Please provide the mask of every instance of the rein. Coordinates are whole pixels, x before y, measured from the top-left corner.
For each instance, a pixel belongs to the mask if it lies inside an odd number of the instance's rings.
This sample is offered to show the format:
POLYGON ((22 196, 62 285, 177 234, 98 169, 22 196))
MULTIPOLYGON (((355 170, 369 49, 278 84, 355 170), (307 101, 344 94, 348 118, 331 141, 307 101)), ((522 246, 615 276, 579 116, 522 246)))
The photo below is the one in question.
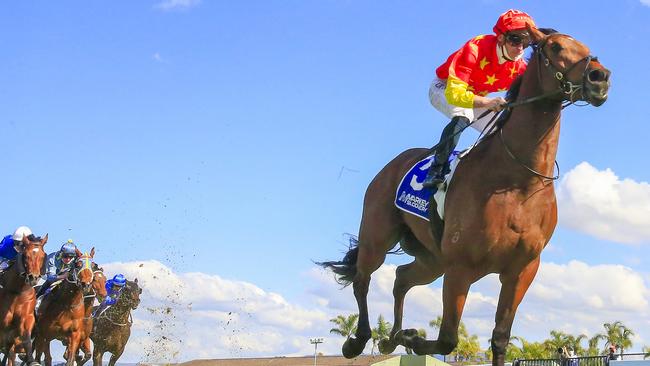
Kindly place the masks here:
MULTIPOLYGON (((567 69, 563 72, 556 67, 544 52, 544 47, 548 38, 548 35, 534 47, 534 51, 538 59, 538 82, 541 86, 541 66, 542 64, 549 69, 559 83, 558 89, 519 101, 508 102, 503 109, 510 109, 542 100, 562 93, 568 96, 569 100, 567 104, 563 105, 562 109, 570 105, 575 103, 574 96, 577 91, 583 91, 587 78, 587 72, 589 64, 592 60, 597 62, 597 57, 592 55, 588 55, 574 63, 567 69), (582 76, 582 83, 577 85, 567 79, 566 74, 567 74, 583 61, 586 61, 582 76)), ((548 181, 554 181, 560 178, 560 168, 557 160, 553 161, 558 173, 553 176, 548 176, 537 171, 530 167, 513 153, 506 142, 503 133, 503 128, 499 128, 499 136, 503 146, 509 156, 520 165, 534 175, 548 181)), ((488 122, 488 126, 493 123, 496 118, 497 114, 488 122)), ((490 111, 485 111, 477 120, 487 115, 490 111)))
POLYGON ((114 321, 107 315, 106 316, 106 311, 102 313, 98 319, 102 319, 102 318, 107 320, 112 324, 118 326, 131 326, 133 323, 131 312, 129 310, 128 315, 127 322, 125 323, 118 323, 114 321))

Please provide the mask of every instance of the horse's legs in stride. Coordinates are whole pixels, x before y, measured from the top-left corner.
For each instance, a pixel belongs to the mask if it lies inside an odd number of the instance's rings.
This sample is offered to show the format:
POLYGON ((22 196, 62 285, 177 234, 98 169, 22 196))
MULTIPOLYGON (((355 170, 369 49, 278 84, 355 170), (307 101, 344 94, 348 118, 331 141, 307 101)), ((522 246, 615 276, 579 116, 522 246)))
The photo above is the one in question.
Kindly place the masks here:
POLYGON ((367 296, 371 275, 384 262, 387 252, 399 241, 399 226, 388 217, 389 213, 365 207, 359 237, 358 246, 359 250, 356 263, 356 272, 353 282, 353 290, 357 303, 359 311, 357 330, 354 338, 348 338, 342 348, 343 355, 347 358, 352 358, 361 354, 367 342, 371 337, 371 330, 369 322, 367 302, 367 296), (371 220, 373 225, 368 225, 371 220))
POLYGON ((14 366, 15 358, 16 354, 15 353, 15 343, 9 347, 7 354, 7 366, 14 366))
POLYGON ((493 356, 492 366, 503 366, 505 356, 506 348, 509 342, 511 329, 516 311, 526 292, 533 280, 537 272, 540 262, 539 257, 524 267, 521 273, 501 274, 500 279, 502 286, 500 293, 495 320, 496 324, 492 334, 491 345, 493 356))
POLYGON ((392 353, 399 343, 395 336, 402 329, 402 324, 404 300, 407 293, 413 286, 429 284, 442 275, 442 267, 431 258, 423 259, 425 257, 417 257, 414 261, 408 264, 399 266, 396 271, 396 277, 393 288, 394 302, 394 322, 389 339, 382 339, 379 343, 379 349, 381 353, 386 354, 392 353))
POLYGON ((92 354, 90 350, 90 338, 86 338, 82 343, 81 341, 80 348, 81 352, 83 352, 83 356, 78 355, 76 359, 77 359, 77 366, 83 366, 86 362, 90 360, 92 356, 92 354))
POLYGON ((80 335, 78 332, 74 332, 69 338, 68 336, 68 342, 66 352, 66 366, 75 366, 75 362, 77 354, 79 349, 80 339, 80 335))
POLYGON ((122 348, 117 351, 115 352, 117 353, 112 353, 110 358, 108 366, 114 366, 119 358, 123 352, 125 348, 125 344, 122 348))
POLYGON ((52 358, 50 346, 50 341, 44 338, 42 340, 43 344, 43 348, 45 355, 44 362, 45 360, 45 366, 52 366, 52 358))
POLYGON ((31 334, 27 333, 22 336, 21 337, 21 342, 26 355, 25 362, 28 366, 31 366, 34 362, 33 348, 33 344, 31 338, 31 334))
POLYGON ((454 267, 446 270, 443 287, 443 311, 442 322, 437 340, 430 341, 414 335, 412 337, 402 336, 402 343, 405 347, 412 348, 415 353, 419 355, 438 354, 448 355, 456 346, 458 342, 458 329, 470 285, 477 279, 473 268, 461 267, 454 267))
POLYGON ((102 366, 102 362, 104 350, 97 347, 97 344, 95 344, 93 350, 93 366, 102 366))

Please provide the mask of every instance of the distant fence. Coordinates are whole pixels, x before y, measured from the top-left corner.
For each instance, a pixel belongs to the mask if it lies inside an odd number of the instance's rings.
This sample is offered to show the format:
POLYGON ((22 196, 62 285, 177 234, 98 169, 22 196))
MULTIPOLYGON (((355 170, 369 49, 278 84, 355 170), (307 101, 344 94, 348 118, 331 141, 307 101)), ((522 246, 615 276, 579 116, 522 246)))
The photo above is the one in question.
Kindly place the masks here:
POLYGON ((608 356, 593 356, 589 357, 579 357, 571 358, 563 360, 557 359, 530 359, 516 360, 513 362, 513 366, 608 366, 609 358, 608 356))
MULTIPOLYGON (((561 360, 559 359, 529 359, 515 360, 512 364, 512 366, 610 366, 610 360, 609 356, 605 355, 603 356, 578 357, 561 360)), ((617 354, 615 359, 612 361, 641 361, 646 360, 650 364, 650 354, 640 353, 630 353, 628 354, 617 354)))

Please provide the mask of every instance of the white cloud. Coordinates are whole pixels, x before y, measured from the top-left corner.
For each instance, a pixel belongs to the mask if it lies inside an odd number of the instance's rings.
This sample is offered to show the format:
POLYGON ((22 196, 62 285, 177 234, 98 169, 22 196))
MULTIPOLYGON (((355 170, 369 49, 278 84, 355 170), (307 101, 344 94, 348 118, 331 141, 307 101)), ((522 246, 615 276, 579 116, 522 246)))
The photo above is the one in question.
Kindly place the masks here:
POLYGON ((201 0, 164 0, 154 6, 157 8, 165 11, 178 10, 184 10, 196 6, 200 4, 201 0))
POLYGON ((620 179, 609 169, 601 171, 596 169, 587 162, 583 162, 570 171, 563 179, 558 189, 559 219, 561 224, 589 234, 602 239, 623 243, 633 243, 650 242, 650 184, 629 179, 620 179))
POLYGON ((641 0, 641 4, 643 5, 650 6, 650 0, 641 0))
POLYGON ((166 61, 167 60, 163 59, 159 52, 155 52, 152 56, 152 59, 157 62, 161 63, 165 63, 166 61))
MULTIPOLYGON (((341 289, 328 272, 315 267, 303 276, 306 292, 302 299, 293 301, 279 294, 266 291, 250 283, 202 273, 176 273, 157 261, 106 264, 104 268, 110 274, 121 272, 131 278, 137 277, 143 289, 141 306, 134 312, 133 333, 121 362, 175 362, 200 358, 256 357, 309 355, 314 350, 308 339, 316 336, 326 338, 319 349, 326 354, 339 354, 344 338, 328 333, 332 325, 329 320, 337 315, 356 313, 357 309, 351 287, 341 289)), ((564 265, 544 262, 519 311, 513 332, 530 340, 542 340, 552 328, 576 334, 583 332, 591 335, 602 331, 603 322, 620 320, 638 332, 635 349, 650 342, 650 313, 648 279, 626 267, 618 265, 589 265, 576 260, 564 265)), ((491 335, 498 296, 499 283, 497 275, 491 275, 475 285, 469 293, 463 319, 471 333, 478 334, 485 348, 491 335)), ((406 299, 404 328, 425 328, 433 339, 436 333, 427 323, 442 313, 441 280, 431 286, 420 286, 411 290, 406 299)), ((368 299, 372 324, 381 313, 392 323, 392 287, 396 265, 383 265, 373 275, 368 299)), ((370 342, 365 352, 370 352, 370 342)))

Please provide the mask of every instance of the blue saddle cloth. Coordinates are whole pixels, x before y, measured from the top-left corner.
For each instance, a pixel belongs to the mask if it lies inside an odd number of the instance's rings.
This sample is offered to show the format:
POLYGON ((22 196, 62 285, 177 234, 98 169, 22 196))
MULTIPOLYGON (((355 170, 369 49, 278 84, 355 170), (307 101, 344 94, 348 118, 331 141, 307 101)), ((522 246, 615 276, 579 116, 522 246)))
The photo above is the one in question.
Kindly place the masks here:
MULTIPOLYGON (((435 159, 435 155, 430 155, 414 164, 412 168, 407 171, 397 189, 395 200, 395 205, 402 210, 422 218, 429 221, 429 209, 432 196, 438 191, 437 187, 426 188, 422 186, 428 171, 435 159)), ((455 150, 450 156, 449 161, 454 159, 461 153, 455 150)))

